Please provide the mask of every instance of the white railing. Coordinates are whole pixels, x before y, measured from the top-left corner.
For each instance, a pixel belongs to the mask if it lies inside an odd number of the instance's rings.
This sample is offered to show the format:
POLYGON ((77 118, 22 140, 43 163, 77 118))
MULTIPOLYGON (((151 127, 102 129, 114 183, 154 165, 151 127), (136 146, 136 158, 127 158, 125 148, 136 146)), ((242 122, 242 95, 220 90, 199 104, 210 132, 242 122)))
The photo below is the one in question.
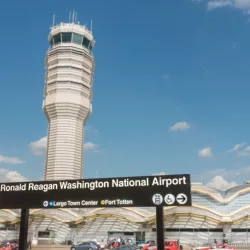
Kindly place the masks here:
POLYGON ((231 247, 233 247, 237 250, 250 250, 250 242, 246 243, 235 243, 227 244, 231 247))

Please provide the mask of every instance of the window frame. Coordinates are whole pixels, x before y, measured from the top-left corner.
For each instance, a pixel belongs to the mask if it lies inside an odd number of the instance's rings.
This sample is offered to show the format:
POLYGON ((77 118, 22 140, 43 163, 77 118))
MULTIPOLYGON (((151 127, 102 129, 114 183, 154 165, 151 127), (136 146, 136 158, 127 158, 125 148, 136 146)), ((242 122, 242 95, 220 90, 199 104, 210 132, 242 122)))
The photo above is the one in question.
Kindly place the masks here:
POLYGON ((73 43, 79 45, 80 45, 85 48, 87 48, 91 53, 92 49, 93 49, 91 40, 89 40, 86 36, 73 32, 61 32, 52 36, 51 40, 49 41, 50 45, 50 47, 54 47, 52 46, 62 43, 73 43), (71 40, 69 41, 63 41, 63 34, 71 34, 71 40), (81 43, 78 43, 74 41, 74 36, 77 35, 81 36, 81 43), (56 36, 60 36, 60 40, 61 41, 55 42, 55 37, 58 37, 56 36), (84 44, 85 39, 88 42, 84 44))
POLYGON ((57 33, 57 34, 53 36, 54 44, 55 45, 60 44, 58 43, 62 43, 62 33, 57 33), (57 36, 60 35, 60 42, 55 43, 55 37, 57 36))
POLYGON ((62 32, 60 33, 61 35, 61 43, 72 43, 73 32, 62 32), (70 41, 63 41, 63 36, 64 34, 68 34, 66 35, 70 34, 70 41))
POLYGON ((82 45, 83 39, 84 36, 80 34, 73 32, 72 33, 72 43, 79 44, 77 45, 82 45), (81 36, 81 42, 79 43, 77 43, 73 41, 74 39, 73 40, 74 35, 78 35, 81 36))
POLYGON ((50 238, 50 231, 38 231, 38 235, 38 239, 39 238, 47 239, 50 238), (39 234, 41 234, 41 233, 45 235, 40 235, 39 234))

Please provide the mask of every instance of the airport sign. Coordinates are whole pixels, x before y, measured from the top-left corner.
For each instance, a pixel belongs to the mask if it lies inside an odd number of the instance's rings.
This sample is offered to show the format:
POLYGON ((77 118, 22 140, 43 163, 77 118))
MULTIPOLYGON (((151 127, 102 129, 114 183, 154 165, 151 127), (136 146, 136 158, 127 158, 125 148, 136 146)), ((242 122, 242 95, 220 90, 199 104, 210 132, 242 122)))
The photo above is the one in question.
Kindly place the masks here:
POLYGON ((8 183, 0 183, 0 209, 39 208, 73 208, 110 207, 140 207, 163 206, 191 206, 191 190, 190 175, 185 174, 181 175, 165 175, 151 176, 129 177, 109 178, 91 179, 69 180, 46 181, 30 182, 8 183))

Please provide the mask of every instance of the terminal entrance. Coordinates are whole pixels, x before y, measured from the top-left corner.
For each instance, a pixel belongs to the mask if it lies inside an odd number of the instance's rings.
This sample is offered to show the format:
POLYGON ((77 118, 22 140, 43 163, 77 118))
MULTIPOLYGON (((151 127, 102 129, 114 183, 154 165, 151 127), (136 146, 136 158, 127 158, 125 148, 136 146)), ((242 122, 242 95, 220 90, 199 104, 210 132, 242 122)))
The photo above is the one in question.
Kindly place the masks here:
POLYGON ((133 244, 134 243, 139 244, 142 242, 145 242, 145 231, 140 231, 142 232, 108 232, 108 237, 111 238, 113 237, 117 239, 120 238, 125 239, 123 240, 127 241, 131 240, 133 244))
MULTIPOLYGON (((185 242, 189 242, 195 245, 202 243, 200 242, 206 243, 213 244, 214 240, 217 240, 217 242, 223 242, 223 228, 192 228, 184 227, 180 228, 174 227, 176 228, 171 227, 173 228, 165 228, 164 230, 166 235, 168 239, 172 239, 174 240, 181 239, 181 241, 185 242)), ((152 237, 156 237, 156 228, 152 228, 153 234, 152 232, 152 237)))

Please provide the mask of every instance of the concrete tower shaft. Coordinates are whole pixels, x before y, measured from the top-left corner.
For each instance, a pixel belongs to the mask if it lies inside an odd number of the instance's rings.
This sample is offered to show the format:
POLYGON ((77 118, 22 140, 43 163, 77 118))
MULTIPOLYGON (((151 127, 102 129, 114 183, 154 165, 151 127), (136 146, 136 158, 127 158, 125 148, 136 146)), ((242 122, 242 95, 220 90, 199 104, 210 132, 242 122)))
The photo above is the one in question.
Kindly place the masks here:
POLYGON ((91 106, 94 65, 92 50, 94 44, 94 40, 91 32, 84 26, 73 23, 62 23, 53 27, 52 26, 49 36, 50 47, 46 56, 46 67, 43 109, 48 121, 48 138, 45 173, 45 180, 68 179, 82 178, 83 150, 84 126, 92 110, 92 104, 91 106))

